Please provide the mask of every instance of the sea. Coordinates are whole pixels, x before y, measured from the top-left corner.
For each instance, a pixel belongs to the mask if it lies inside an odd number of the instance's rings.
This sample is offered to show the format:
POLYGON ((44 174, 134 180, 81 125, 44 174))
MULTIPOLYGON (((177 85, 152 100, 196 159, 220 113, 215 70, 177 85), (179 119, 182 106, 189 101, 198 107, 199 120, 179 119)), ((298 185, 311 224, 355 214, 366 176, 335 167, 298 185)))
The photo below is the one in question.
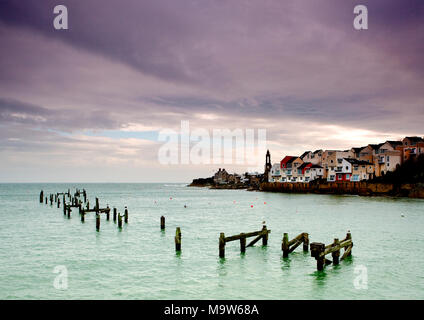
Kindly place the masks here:
POLYGON ((212 190, 205 188, 187 187, 187 183, 168 183, 146 184, 32 183, 28 184, 0 184, 0 299, 147 299, 283 299, 341 299, 345 300, 368 299, 424 299, 424 200, 403 198, 254 192, 243 190, 212 190), (95 205, 95 197, 99 198, 100 207, 116 208, 122 215, 127 205, 130 220, 120 228, 111 216, 109 222, 102 213, 100 231, 96 230, 95 213, 87 213, 83 223, 76 208, 72 210, 70 218, 64 215, 62 207, 38 202, 40 191, 47 197, 50 193, 65 192, 69 189, 73 192, 77 188, 86 190, 91 206, 95 205), (331 244, 335 238, 342 239, 351 231, 353 243, 352 255, 337 265, 327 265, 323 271, 317 271, 316 260, 300 246, 286 258, 282 257, 281 245, 284 232, 292 239, 303 232, 308 233, 310 242, 331 244), (218 241, 221 232, 228 236, 261 230, 264 224, 270 231, 267 247, 260 241, 241 254, 239 241, 227 243, 224 259, 219 258, 218 241), (176 253, 174 239, 177 226, 182 230, 182 251, 176 253), (161 215, 166 219, 166 230, 159 229, 161 215))

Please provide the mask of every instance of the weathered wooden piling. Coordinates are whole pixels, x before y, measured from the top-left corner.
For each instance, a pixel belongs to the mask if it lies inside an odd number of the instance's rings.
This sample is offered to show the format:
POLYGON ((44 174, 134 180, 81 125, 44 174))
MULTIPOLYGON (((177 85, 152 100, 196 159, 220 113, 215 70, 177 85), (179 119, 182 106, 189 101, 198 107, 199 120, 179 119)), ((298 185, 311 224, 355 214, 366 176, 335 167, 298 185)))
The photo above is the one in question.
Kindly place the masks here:
POLYGON ((122 217, 120 213, 118 213, 118 228, 122 228, 122 217))
POLYGON ((333 265, 337 265, 339 264, 340 250, 340 243, 339 239, 335 238, 333 243, 333 247, 336 247, 335 251, 332 252, 333 264, 333 265))
POLYGON ((332 263, 336 265, 339 264, 339 260, 340 252, 341 248, 344 248, 345 252, 341 260, 345 259, 347 256, 351 255, 351 251, 353 246, 353 244, 350 232, 349 232, 344 240, 340 241, 336 238, 333 243, 327 246, 322 243, 311 243, 310 247, 311 249, 311 256, 317 260, 317 270, 322 271, 325 265, 332 263), (326 259, 325 256, 331 253, 332 255, 333 261, 326 259))
POLYGON ((128 223, 128 211, 127 207, 125 207, 124 216, 124 222, 127 223, 128 223))
POLYGON ((267 227, 264 225, 262 229, 263 235, 262 240, 262 244, 263 246, 267 246, 268 240, 268 236, 267 227))
POLYGON ((345 247, 344 248, 344 253, 341 259, 342 260, 344 260, 346 257, 351 256, 352 247, 353 247, 352 237, 350 232, 348 232, 345 239, 342 241, 350 241, 350 245, 345 247))
POLYGON ((86 204, 86 209, 89 210, 90 210, 90 204, 88 200, 86 204))
POLYGON ((45 204, 48 204, 48 199, 49 198, 45 197, 45 204))
POLYGON ((68 206, 67 209, 67 217, 70 218, 71 216, 71 206, 68 206))
POLYGON ((42 189, 40 193, 40 197, 39 200, 40 198, 40 203, 43 203, 44 201, 44 193, 42 189))
POLYGON ((219 256, 224 259, 225 255, 225 246, 227 242, 238 240, 240 241, 240 252, 245 253, 246 248, 252 246, 257 242, 262 239, 262 245, 266 246, 268 241, 268 236, 271 231, 272 230, 268 230, 266 226, 263 226, 262 230, 248 233, 241 233, 237 235, 226 237, 224 233, 220 233, 219 244, 219 256), (255 236, 257 237, 246 246, 246 239, 255 236))
POLYGON ((96 196, 96 205, 95 209, 98 210, 99 210, 100 206, 99 208, 99 200, 96 196))
POLYGON ((57 202, 57 208, 60 208, 60 200, 58 197, 57 202))
POLYGON ((310 244, 311 256, 315 258, 317 262, 317 269, 318 271, 322 271, 324 268, 325 257, 321 255, 324 253, 325 249, 325 245, 324 243, 320 243, 314 242, 310 244))
POLYGON ((99 231, 100 229, 100 214, 98 213, 96 213, 96 230, 99 231))
POLYGON ((85 213, 86 212, 82 211, 80 216, 81 218, 81 222, 84 222, 85 220, 85 213))
POLYGON ((246 237, 244 233, 241 233, 240 236, 241 236, 240 239, 240 251, 241 253, 245 253, 246 251, 246 237))
POLYGON ((176 229, 175 244, 175 248, 177 252, 181 251, 181 232, 180 227, 177 227, 176 229))
POLYGON ((116 222, 117 216, 117 209, 115 208, 113 208, 113 221, 116 222))
POLYGON ((303 250, 304 252, 308 252, 309 248, 309 234, 307 233, 303 233, 304 238, 303 241, 303 250))
POLYGON ((288 233, 284 233, 283 236, 282 244, 283 258, 287 258, 289 255, 289 244, 288 233))
POLYGON ((63 212, 65 216, 67 212, 67 206, 65 202, 63 206, 63 212))
POLYGON ((108 209, 106 212, 106 218, 108 222, 110 219, 110 210, 109 205, 107 205, 107 209, 108 209))
POLYGON ((302 233, 297 236, 293 239, 289 241, 288 234, 289 233, 284 233, 283 235, 282 248, 283 254, 283 258, 287 258, 289 254, 293 252, 299 245, 303 243, 303 251, 308 251, 309 241, 309 237, 308 233, 302 233))
POLYGON ((220 233, 219 242, 219 257, 221 258, 225 258, 225 246, 226 242, 225 239, 225 235, 224 233, 220 233))
POLYGON ((160 221, 160 226, 161 230, 164 230, 165 228, 165 217, 163 216, 161 216, 160 221))

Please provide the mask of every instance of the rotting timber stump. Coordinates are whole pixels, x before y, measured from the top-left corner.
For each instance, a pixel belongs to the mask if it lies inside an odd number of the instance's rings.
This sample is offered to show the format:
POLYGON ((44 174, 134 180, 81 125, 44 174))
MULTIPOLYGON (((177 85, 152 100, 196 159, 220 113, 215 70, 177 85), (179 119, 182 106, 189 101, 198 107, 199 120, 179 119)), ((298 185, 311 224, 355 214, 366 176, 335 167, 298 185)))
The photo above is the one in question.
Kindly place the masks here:
POLYGON ((180 227, 177 227, 176 230, 175 242, 175 246, 176 252, 180 252, 181 250, 181 246, 182 238, 181 231, 180 227))
POLYGON ((353 244, 351 234, 352 233, 348 232, 346 238, 341 241, 336 238, 332 244, 325 246, 325 243, 317 243, 315 242, 310 244, 311 256, 315 258, 317 262, 317 270, 322 271, 325 265, 333 263, 335 265, 339 264, 339 260, 344 260, 346 257, 351 255, 353 244), (332 255, 333 261, 326 259, 325 256, 331 253, 332 255), (339 259, 340 251, 343 247, 345 251, 341 259, 339 259))
POLYGON ((303 243, 303 251, 307 252, 308 251, 309 241, 309 237, 308 233, 302 233, 300 234, 290 241, 289 242, 288 233, 284 233, 282 243, 283 258, 287 258, 289 254, 290 253, 294 251, 299 245, 303 243))
POLYGON ((241 253, 245 253, 247 247, 253 246, 257 242, 262 239, 262 245, 266 246, 268 241, 269 234, 272 230, 268 230, 266 226, 263 226, 262 230, 248 233, 241 233, 238 235, 227 237, 226 238, 224 233, 220 233, 219 242, 219 258, 225 258, 225 246, 227 242, 239 240, 240 242, 240 249, 241 253), (250 237, 257 237, 252 241, 246 246, 246 239, 250 237))

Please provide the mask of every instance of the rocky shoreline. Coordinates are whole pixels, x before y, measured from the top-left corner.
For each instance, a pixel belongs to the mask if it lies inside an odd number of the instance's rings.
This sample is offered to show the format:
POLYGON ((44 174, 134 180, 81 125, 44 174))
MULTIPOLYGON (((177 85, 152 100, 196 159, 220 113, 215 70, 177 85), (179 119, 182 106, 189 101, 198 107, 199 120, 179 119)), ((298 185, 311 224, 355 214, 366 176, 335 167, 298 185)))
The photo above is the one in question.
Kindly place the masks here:
POLYGON ((202 187, 212 189, 217 189, 257 191, 268 192, 295 193, 331 194, 336 195, 341 195, 345 194, 349 195, 370 196, 380 196, 403 197, 424 199, 424 183, 410 184, 397 184, 374 182, 346 182, 340 183, 323 181, 314 183, 296 183, 264 182, 259 185, 233 184, 215 184, 211 178, 205 179, 195 179, 188 187, 202 187))
POLYGON ((408 184, 397 184, 374 182, 345 182, 341 183, 329 182, 307 183, 281 183, 277 182, 271 183, 261 183, 260 191, 269 192, 296 193, 334 194, 341 195, 343 194, 365 196, 380 196, 403 197, 424 199, 424 183, 408 184))

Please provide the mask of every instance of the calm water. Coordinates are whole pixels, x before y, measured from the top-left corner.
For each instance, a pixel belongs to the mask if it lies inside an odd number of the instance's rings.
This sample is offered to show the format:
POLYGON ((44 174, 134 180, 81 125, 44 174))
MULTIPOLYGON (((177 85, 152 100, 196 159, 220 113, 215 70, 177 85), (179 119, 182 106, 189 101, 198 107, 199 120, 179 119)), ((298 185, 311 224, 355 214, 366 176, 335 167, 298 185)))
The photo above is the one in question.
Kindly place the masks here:
POLYGON ((1 223, 0 228, 0 299, 397 299, 424 299, 424 201, 420 200, 345 196, 276 194, 233 190, 211 190, 199 188, 188 188, 180 184, 0 184, 1 223), (87 214, 85 223, 81 223, 77 211, 72 213, 71 220, 64 217, 62 209, 38 203, 41 188, 47 194, 67 190, 69 187, 85 188, 93 205, 95 196, 99 197, 101 206, 108 204, 122 212, 125 205, 129 207, 129 223, 120 232, 112 220, 107 222, 102 214, 101 231, 96 233, 94 214, 87 214), (309 232, 311 242, 331 243, 335 237, 344 238, 347 230, 351 230, 354 244, 352 258, 342 262, 339 266, 327 266, 324 272, 317 272, 315 259, 301 250, 301 246, 287 259, 282 259, 281 244, 282 234, 288 231, 290 239, 302 232, 309 232), (260 242, 254 247, 248 248, 244 256, 240 254, 238 241, 227 244, 225 262, 218 259, 218 239, 220 231, 229 235, 261 229, 263 220, 271 231, 268 247, 261 247, 260 242), (68 273, 68 290, 54 289, 53 282, 56 276, 52 269, 59 265, 67 266, 68 273), (365 266, 368 278, 368 289, 355 289, 354 280, 357 266, 365 266), (182 255, 176 255, 174 249, 174 236, 177 225, 182 229, 182 255), (160 232, 160 215, 166 216, 166 232, 160 232))

